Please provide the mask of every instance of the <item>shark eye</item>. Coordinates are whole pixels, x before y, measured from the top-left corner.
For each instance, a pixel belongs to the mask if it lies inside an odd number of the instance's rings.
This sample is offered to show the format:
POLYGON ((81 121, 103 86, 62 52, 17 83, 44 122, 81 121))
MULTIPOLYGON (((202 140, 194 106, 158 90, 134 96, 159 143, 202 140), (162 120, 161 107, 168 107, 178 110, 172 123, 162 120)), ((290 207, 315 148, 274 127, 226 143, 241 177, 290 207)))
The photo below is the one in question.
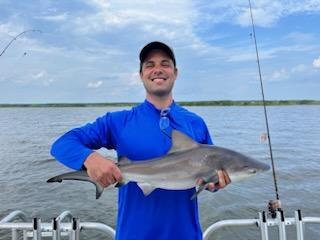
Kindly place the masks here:
POLYGON ((250 166, 245 165, 244 167, 243 165, 243 169, 245 169, 248 173, 252 174, 256 174, 257 173, 256 169, 252 168, 248 167, 250 166))

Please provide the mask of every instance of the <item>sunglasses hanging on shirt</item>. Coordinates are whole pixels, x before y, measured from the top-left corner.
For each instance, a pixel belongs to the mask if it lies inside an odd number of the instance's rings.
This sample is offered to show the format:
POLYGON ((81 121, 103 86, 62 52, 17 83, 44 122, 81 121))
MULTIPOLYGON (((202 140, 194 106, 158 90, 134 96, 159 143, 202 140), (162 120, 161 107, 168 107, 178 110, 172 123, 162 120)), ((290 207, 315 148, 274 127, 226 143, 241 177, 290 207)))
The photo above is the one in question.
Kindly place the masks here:
POLYGON ((170 138, 172 137, 165 131, 165 130, 169 128, 170 124, 170 121, 167 115, 169 114, 170 110, 170 108, 163 108, 165 109, 161 109, 160 114, 159 126, 161 131, 167 136, 170 138))

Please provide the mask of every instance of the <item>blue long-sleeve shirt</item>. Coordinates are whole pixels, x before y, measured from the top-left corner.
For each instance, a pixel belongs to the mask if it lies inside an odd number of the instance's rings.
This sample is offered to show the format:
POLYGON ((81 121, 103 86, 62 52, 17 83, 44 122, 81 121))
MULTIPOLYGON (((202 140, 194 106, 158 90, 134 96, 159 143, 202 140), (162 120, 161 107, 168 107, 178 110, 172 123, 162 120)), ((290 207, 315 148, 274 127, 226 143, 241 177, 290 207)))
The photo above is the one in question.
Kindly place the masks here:
MULTIPOLYGON (((86 158, 96 149, 104 147, 108 149, 115 149, 119 157, 124 156, 132 160, 143 160, 158 157, 166 154, 171 146, 170 134, 172 129, 176 129, 186 134, 199 143, 208 144, 212 143, 206 124, 200 117, 173 102, 168 113, 170 124, 167 129, 161 130, 159 126, 160 116, 160 110, 156 109, 151 103, 146 100, 141 104, 128 110, 109 113, 82 127, 71 130, 58 139, 52 146, 51 153, 58 161, 73 169, 81 169, 86 158)), ((197 200, 189 200, 195 191, 194 188, 186 190, 171 190, 157 189, 146 197, 136 183, 130 182, 119 189, 117 226, 116 227, 116 240, 134 240, 150 239, 157 240, 178 239, 189 240, 202 239, 202 234, 199 222, 197 200)))

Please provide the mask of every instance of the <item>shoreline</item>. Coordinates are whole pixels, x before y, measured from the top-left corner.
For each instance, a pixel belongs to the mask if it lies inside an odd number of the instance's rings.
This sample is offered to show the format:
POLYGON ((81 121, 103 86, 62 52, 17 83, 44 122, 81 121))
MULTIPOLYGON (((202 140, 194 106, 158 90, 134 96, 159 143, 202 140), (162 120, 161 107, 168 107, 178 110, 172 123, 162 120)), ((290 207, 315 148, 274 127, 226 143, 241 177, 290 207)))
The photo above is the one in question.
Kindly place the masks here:
MULTIPOLYGON (((140 103, 138 102, 115 102, 111 103, 28 103, 24 104, 20 103, 12 104, 0 104, 0 108, 29 107, 117 107, 134 106, 140 103)), ((211 101, 177 101, 177 103, 183 106, 262 106, 263 104, 261 100, 247 100, 243 101, 241 100, 237 101, 227 100, 215 100, 211 101)), ((269 100, 265 101, 267 106, 279 106, 300 105, 320 105, 320 100, 269 100)))

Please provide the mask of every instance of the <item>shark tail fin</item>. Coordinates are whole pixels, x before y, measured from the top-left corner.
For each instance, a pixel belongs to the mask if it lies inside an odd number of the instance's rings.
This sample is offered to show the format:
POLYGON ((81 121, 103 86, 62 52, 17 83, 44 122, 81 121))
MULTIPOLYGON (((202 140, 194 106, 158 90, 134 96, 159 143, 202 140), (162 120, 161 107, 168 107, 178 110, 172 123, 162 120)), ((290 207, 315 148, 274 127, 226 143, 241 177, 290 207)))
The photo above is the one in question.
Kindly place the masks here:
POLYGON ((48 178, 47 183, 56 182, 60 182, 61 184, 62 180, 56 177, 53 177, 49 179, 48 178))
POLYGON ((96 186, 96 199, 99 199, 101 196, 104 190, 104 189, 100 184, 96 183, 93 184, 96 186))

